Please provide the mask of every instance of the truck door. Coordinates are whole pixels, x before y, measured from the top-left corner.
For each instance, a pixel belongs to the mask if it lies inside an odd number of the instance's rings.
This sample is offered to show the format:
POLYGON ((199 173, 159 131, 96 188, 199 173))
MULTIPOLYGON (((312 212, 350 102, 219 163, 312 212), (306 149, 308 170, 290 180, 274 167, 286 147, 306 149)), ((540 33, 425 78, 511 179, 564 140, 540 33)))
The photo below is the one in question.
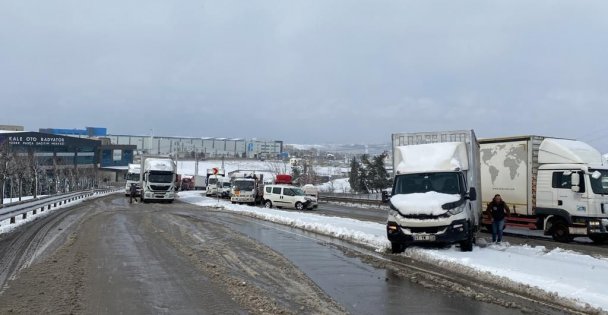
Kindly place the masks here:
POLYGON ((587 208, 586 200, 583 197, 586 191, 585 182, 585 175, 581 172, 576 172, 580 175, 579 192, 574 192, 572 189, 571 172, 558 171, 553 173, 552 182, 552 186, 556 191, 555 207, 561 209, 568 211, 572 215, 582 215, 586 214, 587 208))

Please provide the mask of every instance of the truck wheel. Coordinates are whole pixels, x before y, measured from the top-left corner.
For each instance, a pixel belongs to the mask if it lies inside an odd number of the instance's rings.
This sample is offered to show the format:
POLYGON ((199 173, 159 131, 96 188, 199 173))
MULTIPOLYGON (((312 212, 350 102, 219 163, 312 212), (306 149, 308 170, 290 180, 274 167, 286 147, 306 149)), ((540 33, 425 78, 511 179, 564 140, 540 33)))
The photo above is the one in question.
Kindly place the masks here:
POLYGON ((551 229, 551 234, 554 240, 560 242, 566 243, 572 241, 573 237, 569 234, 569 230, 567 225, 565 221, 561 219, 558 219, 553 222, 551 229))
POLYGON ((268 201, 265 201, 264 206, 266 208, 272 208, 272 202, 270 200, 266 200, 268 201))
POLYGON ((601 244, 608 240, 608 236, 604 235, 589 235, 589 238, 596 244, 601 244))
POLYGON ((300 202, 296 202, 295 207, 298 210, 302 210, 304 209, 304 205, 300 202))
POLYGON ((405 245, 401 243, 393 242, 391 242, 391 250, 393 254, 396 254, 404 252, 405 248, 405 245))
POLYGON ((474 238, 474 234, 471 230, 469 233, 469 235, 466 240, 460 242, 460 246, 461 252, 469 252, 473 251, 474 238))

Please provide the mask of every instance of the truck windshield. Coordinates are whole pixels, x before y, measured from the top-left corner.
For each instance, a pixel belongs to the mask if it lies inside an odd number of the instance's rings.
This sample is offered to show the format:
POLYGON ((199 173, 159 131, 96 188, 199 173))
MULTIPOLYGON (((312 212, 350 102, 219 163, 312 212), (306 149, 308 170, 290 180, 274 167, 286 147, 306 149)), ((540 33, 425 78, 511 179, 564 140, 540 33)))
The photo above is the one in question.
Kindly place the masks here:
POLYGON ((174 177, 172 173, 149 173, 148 177, 148 181, 154 183, 169 183, 173 182, 174 177))
POLYGON ((227 182, 224 182, 222 186, 222 187, 226 188, 230 188, 231 187, 231 183, 227 182))
POLYGON ((589 177, 590 179, 592 189, 595 194, 608 194, 608 170, 590 170, 591 173, 597 172, 601 173, 601 176, 597 179, 592 176, 589 177))
POLYGON ((126 178, 126 180, 133 181, 139 181, 140 179, 140 174, 138 173, 127 173, 126 178))
POLYGON ((209 178, 208 184, 211 185, 213 185, 217 183, 218 181, 218 179, 216 178, 209 178))
POLYGON ((236 188, 238 188, 240 190, 250 191, 254 189, 254 182, 252 181, 235 181, 233 186, 236 188))
POLYGON ((431 191, 447 194, 464 194, 464 187, 461 187, 458 172, 440 172, 438 173, 430 173, 410 174, 398 175, 395 179, 395 186, 393 194, 401 194, 424 193, 431 191))

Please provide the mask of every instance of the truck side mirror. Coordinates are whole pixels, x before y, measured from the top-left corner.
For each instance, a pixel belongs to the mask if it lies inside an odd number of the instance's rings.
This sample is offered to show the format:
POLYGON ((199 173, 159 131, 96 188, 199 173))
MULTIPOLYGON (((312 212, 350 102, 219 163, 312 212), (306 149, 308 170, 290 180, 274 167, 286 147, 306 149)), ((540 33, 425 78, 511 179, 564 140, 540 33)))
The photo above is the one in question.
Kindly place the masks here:
POLYGON ((475 187, 471 187, 467 197, 471 201, 476 201, 477 199, 477 193, 475 187))
POLYGON ((571 190, 574 192, 579 192, 580 190, 580 174, 576 172, 575 172, 571 174, 571 190))

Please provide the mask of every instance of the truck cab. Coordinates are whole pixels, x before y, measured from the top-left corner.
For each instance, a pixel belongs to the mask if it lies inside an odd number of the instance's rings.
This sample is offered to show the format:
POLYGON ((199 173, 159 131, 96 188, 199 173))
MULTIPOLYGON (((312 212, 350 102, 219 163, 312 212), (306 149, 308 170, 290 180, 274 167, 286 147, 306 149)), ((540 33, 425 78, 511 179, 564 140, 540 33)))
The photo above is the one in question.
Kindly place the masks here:
POLYGON ((601 243, 608 240, 608 166, 602 164, 601 154, 593 148, 581 142, 571 140, 553 139, 545 139, 540 147, 537 192, 537 199, 535 212, 543 226, 545 234, 550 235, 558 241, 566 242, 577 236, 587 236, 595 242, 601 243))
POLYGON ((406 246, 416 243, 442 243, 446 244, 459 243, 462 251, 471 251, 479 225, 481 214, 480 204, 477 200, 477 195, 480 185, 478 152, 479 148, 473 130, 430 133, 408 134, 393 134, 393 152, 395 176, 389 204, 390 208, 387 223, 387 235, 394 253, 402 252, 406 246))
POLYGON ((142 202, 153 201, 160 201, 173 202, 175 198, 176 184, 177 175, 176 174, 176 162, 170 158, 158 157, 142 157, 141 178, 141 188, 142 186, 141 198, 142 202))
POLYGON ((140 165, 138 164, 129 164, 127 173, 125 175, 126 184, 125 185, 125 196, 130 196, 130 190, 131 184, 135 184, 137 187, 136 197, 137 195, 138 197, 141 193, 140 178, 141 174, 140 165))

